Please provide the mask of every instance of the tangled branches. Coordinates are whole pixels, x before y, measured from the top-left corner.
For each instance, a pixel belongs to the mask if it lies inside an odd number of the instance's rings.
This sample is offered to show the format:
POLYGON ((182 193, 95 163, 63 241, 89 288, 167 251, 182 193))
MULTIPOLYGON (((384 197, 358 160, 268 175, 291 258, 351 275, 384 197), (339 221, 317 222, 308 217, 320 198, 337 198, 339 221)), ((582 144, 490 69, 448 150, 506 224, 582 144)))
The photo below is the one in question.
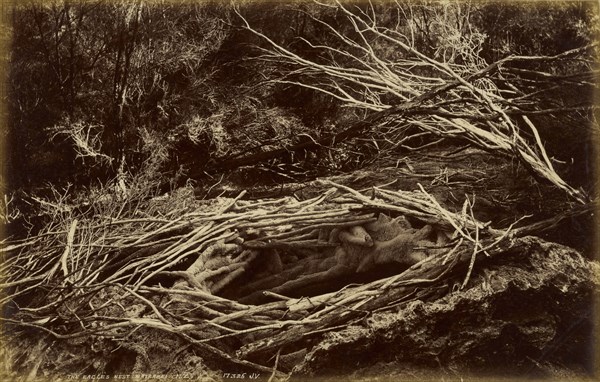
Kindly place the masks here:
MULTIPOLYGON (((307 58, 277 43, 271 38, 255 29, 238 13, 244 22, 246 28, 267 43, 268 48, 262 48, 260 59, 280 64, 287 68, 287 75, 275 82, 295 85, 325 93, 347 106, 371 112, 370 123, 413 127, 441 138, 458 138, 494 154, 515 158, 525 165, 533 175, 550 183, 561 189, 575 201, 584 205, 590 200, 584 192, 569 185, 556 172, 535 126, 528 115, 567 111, 559 108, 551 110, 537 109, 531 104, 532 90, 525 85, 527 81, 517 77, 519 63, 544 63, 565 60, 583 60, 585 68, 579 75, 582 79, 595 77, 592 61, 586 62, 584 56, 591 46, 574 49, 554 56, 510 56, 488 65, 477 56, 482 39, 475 34, 444 33, 448 36, 463 36, 451 44, 442 44, 442 50, 430 56, 419 51, 416 43, 417 25, 412 22, 392 28, 383 20, 385 12, 377 13, 373 4, 366 7, 353 7, 336 1, 331 4, 317 4, 334 9, 344 17, 349 26, 346 31, 309 13, 308 17, 328 32, 336 44, 317 44, 303 40, 320 59, 307 58)), ((537 77, 558 79, 562 76, 534 71, 537 77)), ((415 19, 407 16, 405 7, 397 4, 396 11, 411 21, 415 19)), ((454 15, 444 6, 444 19, 454 15)), ((460 22, 465 16, 455 12, 454 16, 460 22)))
POLYGON ((172 210, 146 209, 146 216, 139 217, 141 211, 96 219, 75 218, 65 223, 62 230, 48 230, 25 240, 6 243, 3 249, 2 286, 7 292, 1 302, 14 313, 2 319, 18 334, 20 329, 37 329, 58 340, 105 338, 113 341, 124 340, 140 327, 175 335, 215 358, 271 373, 266 361, 285 346, 304 347, 307 339, 359 319, 370 311, 392 309, 414 297, 416 289, 421 299, 431 287, 471 273, 477 254, 484 253, 486 258, 501 254, 509 247, 520 244, 512 239, 509 231, 497 231, 474 219, 467 207, 461 214, 446 210, 424 191, 413 193, 374 188, 370 197, 345 186, 328 182, 329 190, 314 198, 302 201, 288 198, 258 201, 245 201, 238 198, 220 203, 172 210), (376 212, 413 219, 447 233, 450 240, 428 257, 397 274, 358 285, 348 285, 334 292, 308 297, 294 298, 266 292, 271 301, 260 305, 249 305, 218 295, 222 289, 244 275, 255 259, 266 256, 265 248, 279 247, 316 251, 332 246, 310 233, 337 227, 355 227, 374 221, 376 212))

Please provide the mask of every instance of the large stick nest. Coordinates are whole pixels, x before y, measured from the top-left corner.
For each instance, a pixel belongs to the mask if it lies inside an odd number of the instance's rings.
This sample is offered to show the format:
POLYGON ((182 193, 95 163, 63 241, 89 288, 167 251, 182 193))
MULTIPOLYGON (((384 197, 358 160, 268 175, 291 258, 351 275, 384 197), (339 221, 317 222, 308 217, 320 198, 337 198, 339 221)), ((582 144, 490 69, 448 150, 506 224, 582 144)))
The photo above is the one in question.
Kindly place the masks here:
POLYGON ((461 212, 449 212, 421 188, 420 192, 392 191, 375 187, 365 194, 330 181, 328 191, 312 199, 300 201, 290 197, 253 201, 242 200, 242 196, 214 204, 169 205, 167 201, 154 200, 151 208, 138 206, 113 210, 113 217, 100 214, 89 217, 70 214, 60 230, 53 226, 29 239, 7 243, 2 250, 5 294, 1 300, 9 313, 5 320, 16 340, 34 331, 60 340, 94 344, 98 339, 124 343, 138 330, 152 330, 176 336, 182 343, 198 348, 203 357, 215 367, 234 364, 247 370, 280 373, 270 367, 273 357, 285 356, 306 348, 318 336, 362 319, 371 312, 393 310, 415 299, 428 300, 466 285, 477 262, 512 250, 520 244, 510 230, 495 230, 473 218, 472 202, 467 199, 461 212))

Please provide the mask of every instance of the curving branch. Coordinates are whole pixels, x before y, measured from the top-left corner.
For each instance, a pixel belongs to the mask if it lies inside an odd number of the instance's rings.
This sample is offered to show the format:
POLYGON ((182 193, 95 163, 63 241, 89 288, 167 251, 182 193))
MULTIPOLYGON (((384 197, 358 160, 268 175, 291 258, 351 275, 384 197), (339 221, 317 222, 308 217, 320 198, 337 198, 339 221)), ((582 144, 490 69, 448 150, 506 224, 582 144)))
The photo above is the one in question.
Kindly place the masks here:
MULTIPOLYGON (((590 46, 570 50, 555 56, 510 56, 488 65, 477 55, 482 41, 474 32, 469 33, 448 29, 447 34, 454 36, 441 53, 432 57, 419 51, 415 45, 416 24, 410 22, 406 28, 380 26, 374 6, 370 4, 366 10, 336 1, 329 4, 316 4, 336 9, 337 13, 343 15, 351 30, 343 31, 312 15, 313 21, 325 27, 338 42, 335 46, 318 44, 304 40, 316 53, 323 53, 324 59, 308 59, 277 43, 270 37, 253 28, 241 14, 237 12, 246 29, 262 39, 267 45, 259 59, 282 64, 288 69, 287 77, 273 82, 297 85, 327 94, 348 107, 367 110, 375 114, 367 120, 372 123, 392 118, 397 125, 408 125, 444 137, 458 137, 478 147, 499 155, 514 157, 524 164, 537 179, 548 181, 565 192, 574 201, 584 204, 590 199, 582 190, 576 189, 564 181, 552 166, 535 125, 526 116, 545 113, 527 100, 527 94, 519 94, 519 99, 505 98, 506 91, 498 88, 496 81, 508 68, 512 77, 520 73, 510 65, 523 62, 544 62, 579 58, 589 50, 590 46), (522 109, 524 99, 529 109, 522 109), (448 50, 455 46, 454 53, 448 50)), ((442 18, 448 18, 451 11, 448 7, 441 7, 442 18)), ((438 20, 437 27, 454 28, 438 20)), ((591 69, 581 79, 595 75, 591 69)), ((573 80, 581 77, 574 74, 567 77, 573 80)), ((462 21, 457 23, 464 26, 464 16, 459 15, 462 21)), ((404 12, 399 4, 395 4, 399 11, 404 12)), ((543 72, 537 76, 547 77, 543 72)))

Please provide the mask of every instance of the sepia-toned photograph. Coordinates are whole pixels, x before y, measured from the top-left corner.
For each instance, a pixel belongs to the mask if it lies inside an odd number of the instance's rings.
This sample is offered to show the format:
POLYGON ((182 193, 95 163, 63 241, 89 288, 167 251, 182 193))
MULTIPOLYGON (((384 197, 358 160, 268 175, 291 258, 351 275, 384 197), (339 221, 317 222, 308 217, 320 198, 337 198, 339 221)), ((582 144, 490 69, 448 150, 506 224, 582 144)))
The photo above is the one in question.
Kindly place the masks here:
POLYGON ((600 115, 600 5, 599 1, 339 0, 273 1, 261 0, 0 0, 0 307, 0 380, 5 381, 338 381, 593 381, 600 377, 598 330, 600 280, 598 186, 600 115))

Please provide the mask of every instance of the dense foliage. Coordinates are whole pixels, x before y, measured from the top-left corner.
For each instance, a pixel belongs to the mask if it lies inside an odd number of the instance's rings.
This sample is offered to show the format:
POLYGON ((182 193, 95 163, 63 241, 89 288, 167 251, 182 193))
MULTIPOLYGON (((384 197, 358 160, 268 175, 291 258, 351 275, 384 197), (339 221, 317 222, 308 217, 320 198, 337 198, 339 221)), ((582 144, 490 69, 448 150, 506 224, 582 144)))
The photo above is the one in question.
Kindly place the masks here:
MULTIPOLYGON (((343 108, 339 101, 323 93, 292 85, 295 73, 281 63, 250 59, 262 53, 255 47, 265 43, 247 31, 231 5, 219 3, 102 2, 58 2, 23 4, 12 11, 12 47, 10 57, 9 118, 5 133, 9 147, 5 182, 9 189, 38 187, 46 182, 88 184, 113 178, 117 173, 140 174, 163 182, 191 175, 198 179, 210 165, 223 159, 292 144, 301 134, 316 137, 327 131, 342 129, 365 114, 343 108)), ((382 3, 375 5, 379 23, 405 31, 412 27, 415 44, 425 54, 461 64, 474 59, 489 63, 511 54, 551 55, 592 43, 597 26, 597 9, 589 2, 541 3, 534 6, 502 3, 444 4, 426 2, 401 5, 382 3)), ((253 27, 305 57, 326 62, 328 53, 310 46, 308 40, 334 47, 340 43, 326 26, 353 37, 353 26, 335 9, 310 3, 284 4, 250 2, 240 5, 240 11, 253 27)), ((569 113, 536 117, 544 140, 557 160, 573 164, 575 184, 582 185, 591 176, 589 130, 593 116, 589 111, 575 110, 569 113)), ((555 89, 541 78, 531 78, 530 87, 540 89, 539 98, 530 101, 556 108, 590 104, 593 92, 593 78, 585 87, 579 83, 555 89)), ((298 164, 305 169, 330 171, 351 162, 348 157, 333 158, 309 152, 298 164)), ((389 58, 398 54, 383 42, 376 47, 389 58)), ((558 61, 552 69, 557 73, 569 70, 558 61)), ((370 5, 356 2, 358 8, 367 13, 370 5)), ((523 70, 537 69, 524 65, 523 70)))
POLYGON ((12 39, 8 52, 7 115, 0 136, 8 145, 0 197, 2 327, 11 345, 0 349, 6 374, 89 376, 147 371, 162 373, 192 372, 191 377, 202 379, 206 371, 252 371, 283 378, 319 353, 323 339, 336 337, 362 357, 367 343, 384 327, 386 346, 402 337, 427 360, 422 364, 460 373, 452 357, 431 358, 429 337, 441 338, 445 353, 461 355, 481 371, 519 368, 529 375, 534 368, 589 369, 586 359, 592 324, 590 312, 594 266, 566 245, 591 258, 598 252, 593 241, 597 203, 594 143, 599 127, 594 95, 598 90, 598 6, 587 2, 538 2, 534 4, 449 1, 398 2, 338 0, 281 3, 246 0, 230 3, 111 0, 30 2, 9 9, 11 27, 0 32, 12 39), (430 302, 436 306, 431 318, 416 314, 408 329, 397 319, 430 302), (372 318, 389 311, 397 328, 373 325, 372 318), (485 295, 471 302, 486 309, 457 309, 475 290, 485 295), (342 335, 347 327, 356 333, 364 328, 365 338, 342 335), (515 316, 515 300, 529 307, 515 316), (469 330, 491 336, 464 336, 469 330))

